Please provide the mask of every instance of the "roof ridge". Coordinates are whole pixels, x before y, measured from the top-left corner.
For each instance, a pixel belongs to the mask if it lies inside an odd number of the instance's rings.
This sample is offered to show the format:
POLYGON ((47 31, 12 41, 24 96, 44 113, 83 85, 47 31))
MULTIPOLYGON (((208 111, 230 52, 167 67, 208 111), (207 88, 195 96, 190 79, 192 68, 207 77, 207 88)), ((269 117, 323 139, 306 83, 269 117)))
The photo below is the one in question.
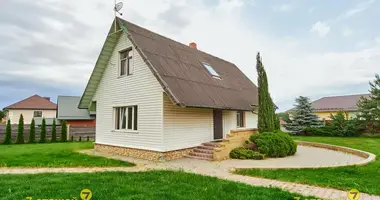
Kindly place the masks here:
MULTIPOLYGON (((136 24, 119 17, 116 17, 119 19, 123 21, 124 22, 126 22, 138 27, 145 30, 149 32, 157 35, 164 38, 172 41, 176 43, 186 47, 187 48, 192 50, 196 50, 201 52, 210 56, 221 60, 229 63, 237 67, 234 63, 231 62, 206 52, 199 49, 194 49, 187 45, 170 38, 156 32, 154 32, 148 29, 136 24)), ((135 32, 134 33, 142 36, 146 36, 141 34, 140 34, 133 31, 131 32, 135 32)))
POLYGON ((342 97, 357 96, 371 95, 369 94, 371 93, 367 93, 363 94, 359 94, 347 95, 340 95, 330 96, 326 96, 319 99, 327 98, 342 97))

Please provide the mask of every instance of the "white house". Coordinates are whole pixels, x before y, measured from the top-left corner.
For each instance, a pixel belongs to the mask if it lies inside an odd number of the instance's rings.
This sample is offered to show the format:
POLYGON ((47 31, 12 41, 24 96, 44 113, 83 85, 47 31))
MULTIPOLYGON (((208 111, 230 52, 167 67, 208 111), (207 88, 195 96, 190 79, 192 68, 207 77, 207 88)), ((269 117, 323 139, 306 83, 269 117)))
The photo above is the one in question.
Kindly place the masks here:
POLYGON ((168 160, 182 157, 201 144, 225 138, 231 130, 253 128, 257 128, 257 115, 252 112, 252 105, 258 105, 257 88, 234 64, 198 50, 194 42, 187 46, 119 18, 116 18, 110 30, 78 107, 90 109, 96 108, 96 136, 95 149, 108 152, 153 160, 162 159, 168 160))

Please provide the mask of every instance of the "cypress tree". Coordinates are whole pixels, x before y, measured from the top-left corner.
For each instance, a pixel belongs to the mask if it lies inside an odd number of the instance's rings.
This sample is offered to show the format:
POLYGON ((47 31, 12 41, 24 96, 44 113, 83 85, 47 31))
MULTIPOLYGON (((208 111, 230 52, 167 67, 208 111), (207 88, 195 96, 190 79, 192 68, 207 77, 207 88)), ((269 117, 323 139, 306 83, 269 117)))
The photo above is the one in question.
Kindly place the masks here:
POLYGON ((18 128, 17 135, 16 144, 24 144, 24 119, 22 114, 21 113, 19 119, 18 128))
POLYGON ((273 132, 275 128, 274 129, 275 113, 274 104, 270 95, 268 87, 268 83, 267 76, 266 72, 262 63, 262 60, 260 56, 260 53, 258 53, 256 58, 257 60, 256 68, 258 76, 258 97, 259 101, 258 112, 258 128, 260 133, 265 132, 273 132))
POLYGON ((44 117, 42 120, 40 135, 40 140, 39 142, 41 143, 45 143, 46 141, 46 122, 44 117))
POLYGON ((66 121, 63 121, 61 125, 61 134, 60 141, 62 142, 66 142, 67 140, 67 126, 66 121))
POLYGON ((52 130, 52 134, 51 138, 52 136, 51 141, 52 143, 56 142, 56 121, 57 120, 53 119, 52 130))
POLYGON ((30 125, 29 141, 29 143, 35 143, 35 122, 34 118, 33 118, 30 125))
POLYGON ((7 144, 12 144, 12 132, 11 121, 8 119, 6 127, 6 132, 4 140, 4 142, 2 143, 7 144))

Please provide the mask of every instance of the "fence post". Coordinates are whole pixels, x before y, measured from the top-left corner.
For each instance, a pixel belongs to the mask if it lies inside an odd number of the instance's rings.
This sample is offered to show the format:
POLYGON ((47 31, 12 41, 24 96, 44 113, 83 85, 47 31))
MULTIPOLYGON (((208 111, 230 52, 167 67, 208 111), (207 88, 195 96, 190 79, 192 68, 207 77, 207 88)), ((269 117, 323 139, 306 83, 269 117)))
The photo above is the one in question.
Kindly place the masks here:
POLYGON ((70 124, 65 125, 67 126, 67 141, 71 140, 70 139, 70 124))

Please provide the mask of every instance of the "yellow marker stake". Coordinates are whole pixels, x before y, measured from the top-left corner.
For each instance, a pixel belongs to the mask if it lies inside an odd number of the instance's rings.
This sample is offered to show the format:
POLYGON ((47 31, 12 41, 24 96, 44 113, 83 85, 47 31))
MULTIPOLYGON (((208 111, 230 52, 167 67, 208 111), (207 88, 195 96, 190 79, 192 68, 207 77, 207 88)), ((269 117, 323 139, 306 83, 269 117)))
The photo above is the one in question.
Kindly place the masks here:
POLYGON ((92 194, 91 190, 87 189, 83 189, 80 194, 81 199, 84 200, 91 200, 92 196, 92 194))
POLYGON ((348 193, 348 196, 350 200, 358 200, 360 196, 360 192, 359 191, 355 189, 351 189, 348 193))

